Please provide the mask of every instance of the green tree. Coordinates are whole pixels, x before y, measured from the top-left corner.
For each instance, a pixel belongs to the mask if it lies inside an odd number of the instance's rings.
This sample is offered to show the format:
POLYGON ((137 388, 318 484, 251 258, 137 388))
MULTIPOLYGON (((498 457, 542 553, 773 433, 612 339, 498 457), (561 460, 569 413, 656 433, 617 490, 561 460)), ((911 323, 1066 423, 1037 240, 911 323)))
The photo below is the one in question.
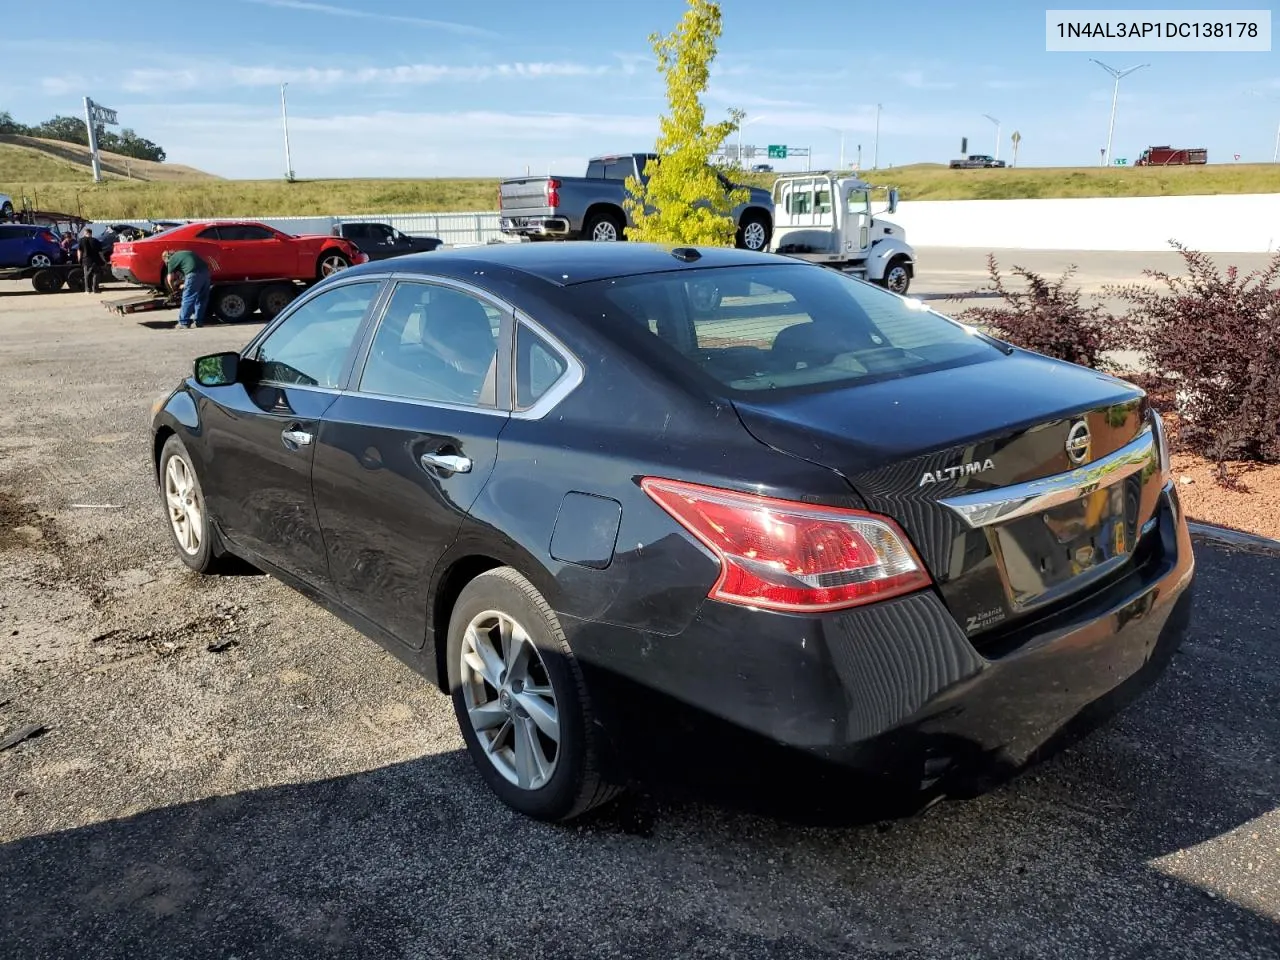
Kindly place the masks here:
POLYGON ((30 130, 26 125, 16 122, 9 111, 0 111, 0 134, 29 134, 30 130))
POLYGON ((675 31, 666 37, 655 32, 649 39, 658 60, 658 70, 665 78, 668 113, 660 118, 660 131, 655 150, 658 156, 647 164, 643 180, 633 176, 627 180, 628 196, 624 202, 634 224, 627 236, 634 241, 696 245, 733 246, 737 228, 730 211, 750 197, 747 189, 733 188, 711 161, 745 116, 740 110, 731 110, 728 119, 708 125, 703 100, 722 28, 720 5, 712 0, 688 0, 688 7, 675 31))
POLYGON ((59 115, 52 118, 31 129, 31 135, 36 137, 56 140, 84 145, 88 145, 88 133, 84 120, 76 117, 59 115))

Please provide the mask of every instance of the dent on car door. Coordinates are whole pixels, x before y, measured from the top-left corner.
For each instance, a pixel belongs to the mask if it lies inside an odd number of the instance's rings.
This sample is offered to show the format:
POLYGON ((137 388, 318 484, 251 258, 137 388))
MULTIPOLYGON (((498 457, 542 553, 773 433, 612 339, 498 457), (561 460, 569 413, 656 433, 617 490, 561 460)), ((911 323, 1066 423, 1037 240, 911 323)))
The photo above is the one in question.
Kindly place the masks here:
POLYGON ((311 471, 320 416, 334 401, 349 375, 363 322, 383 284, 379 279, 339 284, 296 304, 273 326, 260 343, 249 349, 246 382, 206 389, 200 399, 200 418, 208 468, 204 484, 209 510, 228 540, 274 565, 323 589, 329 586, 327 557, 315 512, 311 488, 311 471))
POLYGON ((314 471, 315 504, 329 554, 331 571, 340 600, 413 648, 421 647, 426 639, 428 588, 437 562, 456 537, 465 516, 490 476, 505 423, 511 310, 475 292, 444 283, 401 281, 396 285, 369 340, 361 370, 353 378, 353 389, 341 395, 321 419, 314 471))

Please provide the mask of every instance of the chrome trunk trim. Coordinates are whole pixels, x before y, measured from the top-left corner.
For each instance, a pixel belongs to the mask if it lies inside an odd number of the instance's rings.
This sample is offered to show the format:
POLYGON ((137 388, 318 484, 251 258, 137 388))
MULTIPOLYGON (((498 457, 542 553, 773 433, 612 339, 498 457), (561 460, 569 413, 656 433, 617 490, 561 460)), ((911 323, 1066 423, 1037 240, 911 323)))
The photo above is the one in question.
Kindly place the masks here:
POLYGON ((1118 450, 1095 462, 1065 473, 1010 486, 947 498, 940 502, 963 519, 969 527, 976 529, 1037 513, 1081 498, 1099 489, 1113 485, 1146 468, 1159 468, 1157 445, 1151 426, 1146 426, 1136 439, 1118 450))

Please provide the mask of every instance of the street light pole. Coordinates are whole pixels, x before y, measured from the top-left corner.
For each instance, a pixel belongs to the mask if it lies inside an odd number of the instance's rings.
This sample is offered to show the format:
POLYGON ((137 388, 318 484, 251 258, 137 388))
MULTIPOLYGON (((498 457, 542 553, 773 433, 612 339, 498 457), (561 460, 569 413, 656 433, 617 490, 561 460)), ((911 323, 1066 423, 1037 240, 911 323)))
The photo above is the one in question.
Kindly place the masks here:
POLYGON ((281 84, 281 95, 282 117, 285 157, 286 164, 285 169, 286 180, 292 182, 294 179, 294 173, 292 168, 288 129, 287 108, 285 88, 287 87, 287 82, 281 84))
POLYGON ((880 127, 880 121, 882 106, 879 102, 876 106, 876 113, 875 134, 873 142, 873 170, 878 170, 878 143, 880 127))
POLYGON ((760 120, 766 119, 766 116, 761 115, 745 119, 739 123, 737 128, 738 158, 738 165, 740 170, 745 170, 743 154, 742 133, 744 127, 760 120))
POLYGON ((1111 67, 1091 57, 1092 62, 1096 63, 1111 75, 1114 79, 1114 85, 1107 141, 1103 154, 1103 166, 1109 164, 1111 157, 1111 149, 1117 108, 1119 85, 1122 78, 1140 69, 1150 66, 1150 64, 1143 64, 1122 70, 1111 67))
POLYGON ((993 160, 999 160, 1000 136, 1001 124, 999 120, 990 115, 984 114, 983 116, 994 124, 996 128, 995 145, 993 160))

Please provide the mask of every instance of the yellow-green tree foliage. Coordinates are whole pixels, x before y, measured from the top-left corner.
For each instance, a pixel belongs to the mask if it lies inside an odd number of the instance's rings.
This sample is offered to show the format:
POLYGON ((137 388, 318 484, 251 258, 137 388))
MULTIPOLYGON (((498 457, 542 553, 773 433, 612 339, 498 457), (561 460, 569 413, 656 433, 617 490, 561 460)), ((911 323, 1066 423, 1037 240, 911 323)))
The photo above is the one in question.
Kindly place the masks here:
POLYGON ((647 182, 632 177, 627 180, 628 196, 624 202, 634 224, 628 231, 628 240, 689 245, 732 246, 738 229, 731 215, 732 208, 750 197, 745 189, 727 190, 710 161, 745 115, 733 109, 728 119, 708 125, 703 100, 722 27, 720 5, 712 0, 691 0, 676 30, 667 36, 655 33, 649 39, 658 60, 658 71, 665 77, 668 113, 660 118, 660 131, 655 151, 659 155, 646 166, 647 182))

